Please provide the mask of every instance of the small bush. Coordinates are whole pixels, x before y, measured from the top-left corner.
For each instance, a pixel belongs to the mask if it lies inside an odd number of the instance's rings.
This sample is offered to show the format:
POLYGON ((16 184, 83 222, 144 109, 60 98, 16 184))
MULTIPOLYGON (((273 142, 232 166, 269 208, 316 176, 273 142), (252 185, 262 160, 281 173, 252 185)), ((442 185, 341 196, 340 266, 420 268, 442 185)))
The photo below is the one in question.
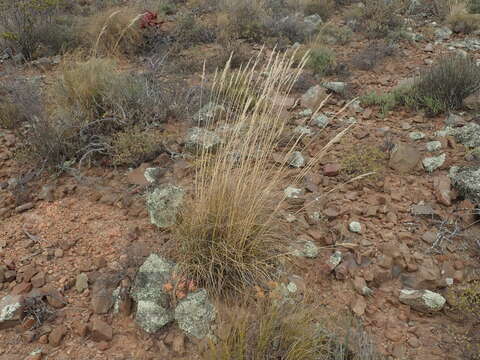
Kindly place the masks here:
POLYGON ((112 161, 114 165, 132 165, 134 166, 146 161, 154 159, 159 154, 162 149, 161 134, 153 129, 143 129, 139 127, 136 127, 116 133, 112 138, 111 145, 113 156, 112 161))
POLYGON ((324 22, 332 16, 335 9, 335 0, 303 0, 304 12, 306 16, 315 14, 319 15, 324 22))
POLYGON ((26 59, 33 59, 37 57, 57 54, 61 51, 73 47, 76 43, 76 38, 73 19, 61 15, 61 10, 62 0, 5 0, 0 3, 0 40, 20 53, 24 55, 26 59))
POLYGON ((366 48, 357 54, 353 57, 352 62, 357 69, 365 70, 369 70, 373 69, 376 65, 386 57, 393 55, 395 51, 395 47, 392 43, 388 43, 384 41, 376 41, 368 44, 366 48))
POLYGON ((381 115, 383 116, 387 115, 388 112, 401 105, 414 106, 414 102, 412 94, 412 88, 409 86, 404 86, 397 88, 390 92, 382 94, 378 94, 374 92, 365 95, 360 98, 361 104, 364 106, 370 106, 375 105, 379 106, 381 111, 381 115))
POLYGON ((123 7, 121 8, 109 8, 98 13, 87 19, 84 31, 86 33, 89 44, 92 47, 94 54, 111 55, 118 53, 129 54, 133 54, 139 51, 143 46, 143 36, 139 24, 141 12, 133 7, 123 7))
POLYGON ((480 321, 480 281, 476 281, 471 283, 464 287, 456 291, 456 297, 455 301, 457 309, 469 316, 473 316, 476 321, 480 321))
POLYGON ((336 58, 334 54, 330 49, 322 47, 318 47, 311 50, 308 62, 308 67, 312 69, 314 73, 321 76, 326 75, 332 74, 336 67, 336 58))
POLYGON ((475 14, 480 14, 480 0, 470 0, 469 3, 468 9, 470 13, 475 14))
POLYGON ((435 65, 426 70, 416 79, 413 90, 412 96, 417 107, 425 107, 430 113, 435 114, 445 111, 457 109, 461 108, 464 99, 479 89, 480 89, 480 69, 473 58, 456 55, 452 55, 443 58, 435 65))
POLYGON ((17 105, 9 102, 4 101, 0 101, 0 128, 7 129, 15 129, 22 120, 21 114, 19 109, 17 105))
POLYGON ((480 29, 480 14, 472 14, 465 13, 461 14, 450 15, 447 19, 447 21, 451 26, 453 31, 459 33, 463 33, 468 34, 480 29))
POLYGON ((326 23, 321 29, 318 35, 318 39, 323 42, 330 44, 335 44, 344 45, 348 44, 351 40, 352 36, 352 32, 349 28, 345 27, 340 27, 330 23, 326 23))
POLYGON ((373 146, 367 146, 360 149, 357 148, 346 155, 342 162, 342 168, 346 174, 352 177, 357 177, 369 173, 375 173, 368 178, 381 178, 383 172, 385 167, 386 154, 377 147, 373 146))
POLYGON ((178 19, 173 33, 176 41, 183 46, 186 47, 202 43, 212 43, 215 39, 215 32, 204 25, 196 18, 194 14, 190 13, 183 13, 178 19))
POLYGON ((281 19, 271 19, 271 24, 269 24, 270 32, 271 34, 279 37, 283 37, 287 38, 291 42, 303 42, 306 38, 306 26, 302 18, 295 16, 288 16, 281 19))
POLYGON ((380 0, 365 0, 365 6, 362 10, 362 24, 360 25, 370 38, 381 38, 387 36, 390 32, 399 30, 398 29, 402 26, 403 20, 399 13, 402 6, 401 2, 380 0))

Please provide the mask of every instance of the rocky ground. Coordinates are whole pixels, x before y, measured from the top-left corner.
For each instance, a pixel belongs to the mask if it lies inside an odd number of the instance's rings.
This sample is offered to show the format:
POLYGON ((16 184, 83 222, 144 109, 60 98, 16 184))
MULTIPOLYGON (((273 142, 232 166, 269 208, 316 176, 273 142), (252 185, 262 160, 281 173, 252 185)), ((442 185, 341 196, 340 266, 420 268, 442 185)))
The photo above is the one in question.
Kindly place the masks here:
MULTIPOLYGON (((337 119, 332 116, 348 102, 337 91, 346 83, 358 94, 390 90, 444 53, 455 51, 467 52, 480 60, 480 39, 477 35, 467 38, 437 29, 435 42, 423 39, 419 25, 409 32, 419 40, 402 42, 397 54, 388 58, 372 71, 353 70, 347 79, 331 76, 328 83, 313 83, 309 90, 292 94, 291 104, 298 98, 301 104, 287 113, 291 131, 305 131, 315 137, 313 149, 320 148, 349 122, 356 121, 349 132, 305 178, 301 187, 285 185, 290 197, 306 203, 318 198, 300 214, 285 213, 298 259, 295 274, 279 283, 297 298, 308 292, 314 294, 314 301, 326 315, 344 313, 360 319, 381 353, 392 359, 474 359, 468 344, 479 344, 478 331, 456 309, 453 295, 456 288, 480 279, 480 228, 476 206, 480 201, 480 157, 467 150, 480 147, 480 121, 475 111, 431 117, 401 108, 382 116, 377 107, 365 107, 355 100, 337 119), (373 146, 383 150, 376 161, 378 175, 349 183, 344 169, 348 155, 373 146), (333 93, 321 115, 311 118, 309 110, 323 99, 326 92, 333 93)), ((43 174, 32 179, 25 166, 12 157, 18 140, 11 131, 0 130, 0 359, 194 359, 215 318, 214 306, 194 284, 182 284, 178 290, 167 288, 174 280, 174 265, 166 260, 164 249, 171 239, 169 231, 160 231, 151 221, 168 218, 168 201, 179 194, 163 184, 171 183, 188 190, 192 180, 193 160, 162 154, 155 160, 136 169, 91 168, 80 173, 69 170, 57 176, 43 174), (161 183, 158 194, 143 173, 150 168, 161 168, 150 175, 161 183), (155 303, 175 302, 174 310, 166 310, 155 303)), ((192 137, 191 124, 165 124, 176 131, 175 147, 181 152, 199 138, 192 137)), ((28 63, 17 70, 25 76, 47 82, 55 71, 56 59, 46 69, 28 63)), ((340 60, 348 59, 367 45, 360 39, 344 46, 333 46, 340 60)), ((297 174, 307 153, 299 153, 292 165, 292 177, 297 174)), ((479 111, 479 96, 468 101, 479 111)))

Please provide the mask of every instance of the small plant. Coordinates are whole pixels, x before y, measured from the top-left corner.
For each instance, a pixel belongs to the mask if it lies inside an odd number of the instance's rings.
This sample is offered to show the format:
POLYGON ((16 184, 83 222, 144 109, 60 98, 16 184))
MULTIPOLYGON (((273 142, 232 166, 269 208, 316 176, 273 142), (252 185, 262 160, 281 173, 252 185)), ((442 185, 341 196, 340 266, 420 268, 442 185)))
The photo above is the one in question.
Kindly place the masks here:
POLYGON ((136 166, 143 162, 154 159, 162 151, 161 134, 154 129, 143 129, 138 127, 134 127, 117 133, 112 138, 111 145, 113 156, 112 161, 114 165, 131 165, 136 166))
POLYGON ((468 4, 468 9, 470 13, 475 14, 480 14, 480 0, 470 0, 468 4))
POLYGON ((480 69, 473 58, 456 55, 441 58, 437 64, 426 70, 416 79, 411 95, 415 105, 418 107, 425 107, 430 113, 435 114, 445 111, 457 109, 461 108, 464 99, 479 89, 480 89, 480 69))
POLYGON ((475 281, 456 291, 456 298, 455 303, 458 310, 470 317, 473 316, 474 321, 480 322, 480 281, 475 281))
POLYGON ((315 47, 310 53, 308 64, 308 67, 312 69, 314 73, 321 76, 326 75, 332 74, 334 72, 336 65, 336 58, 334 54, 330 49, 323 47, 315 47))
POLYGON ((193 13, 185 13, 181 14, 177 21, 176 26, 174 30, 174 36, 177 42, 183 46, 188 47, 196 44, 205 43, 212 43, 215 39, 215 34, 213 30, 208 28, 204 25, 197 19, 193 13))
POLYGON ((376 65, 386 57, 394 55, 395 50, 395 46, 391 43, 383 41, 376 41, 368 44, 366 48, 357 54, 353 57, 352 62, 358 69, 365 70, 369 70, 373 69, 376 65))
POLYGON ((22 120, 22 118, 20 110, 16 104, 4 101, 0 101, 0 128, 7 129, 13 129, 17 127, 22 120))
POLYGON ((344 26, 340 27, 330 23, 328 23, 322 26, 320 31, 318 35, 318 40, 330 44, 335 44, 344 45, 348 44, 351 40, 352 36, 352 32, 349 28, 344 26))
POLYGON ((377 147, 373 146, 367 146, 360 149, 356 149, 347 154, 342 161, 342 168, 346 174, 353 177, 357 177, 369 173, 375 173, 369 178, 381 178, 383 170, 385 169, 386 154, 377 147))
POLYGON ((480 29, 480 14, 458 13, 460 14, 451 15, 447 18, 447 22, 451 25, 453 31, 458 33, 462 33, 469 34, 475 31, 480 29))
POLYGON ((362 29, 366 31, 368 37, 373 38, 383 38, 393 31, 397 31, 402 25, 403 20, 399 13, 401 9, 401 2, 378 0, 365 0, 365 6, 361 11, 361 22, 359 25, 362 29))
POLYGON ((303 0, 304 12, 306 16, 316 14, 320 16, 323 21, 325 21, 331 17, 335 9, 335 0, 303 0))

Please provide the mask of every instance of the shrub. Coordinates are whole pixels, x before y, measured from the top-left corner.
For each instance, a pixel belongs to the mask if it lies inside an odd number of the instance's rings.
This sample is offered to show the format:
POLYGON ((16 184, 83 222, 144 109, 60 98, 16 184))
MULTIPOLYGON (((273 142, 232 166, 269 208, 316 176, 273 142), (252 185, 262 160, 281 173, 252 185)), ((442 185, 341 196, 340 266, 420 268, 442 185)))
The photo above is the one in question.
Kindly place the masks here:
POLYGON ((19 109, 17 105, 9 102, 4 101, 0 101, 0 128, 7 129, 15 129, 22 120, 21 114, 19 109))
POLYGON ((464 287, 456 291, 456 297, 455 301, 457 309, 466 314, 473 317, 476 321, 480 321, 480 281, 476 281, 471 283, 464 287))
POLYGON ((345 27, 340 27, 330 23, 326 23, 321 29, 318 35, 318 39, 323 42, 330 44, 337 44, 344 45, 348 44, 351 40, 352 32, 349 28, 345 27))
POLYGON ((303 0, 304 11, 305 15, 311 15, 315 14, 319 15, 324 22, 332 16, 335 9, 335 0, 303 0))
POLYGON ((453 31, 455 32, 468 34, 480 29, 480 14, 472 14, 465 13, 461 14, 450 15, 447 19, 448 22, 451 26, 453 31))
POLYGON ((281 19, 271 19, 271 24, 268 25, 271 34, 276 36, 281 37, 287 38, 290 42, 303 42, 306 38, 306 26, 302 18, 295 16, 288 16, 281 19))
POLYGON ((336 58, 334 54, 330 49, 322 47, 317 47, 311 50, 308 63, 308 67, 312 69, 314 73, 321 76, 331 74, 334 72, 336 65, 336 58))
POLYGON ((91 47, 92 47, 94 54, 111 55, 118 53, 133 54, 139 51, 143 46, 143 36, 139 25, 139 21, 142 15, 140 11, 133 7, 123 7, 104 10, 90 17, 86 22, 84 32, 91 47))
POLYGON ((203 43, 212 43, 215 39, 215 34, 213 30, 200 23, 193 13, 185 13, 181 14, 177 21, 174 31, 174 36, 177 42, 183 46, 188 47, 192 45, 203 43))
POLYGON ((369 173, 374 173, 369 178, 374 178, 376 179, 381 178, 385 166, 386 154, 377 147, 373 146, 359 148, 361 149, 356 148, 346 155, 342 161, 342 170, 348 175, 354 178, 369 173))
POLYGON ((369 70, 373 69, 376 65, 386 57, 394 54, 395 50, 395 46, 391 43, 383 41, 376 41, 374 42, 370 42, 365 49, 358 53, 353 57, 352 62, 356 68, 363 70, 369 70))
POLYGON ((469 3, 468 9, 470 13, 475 14, 480 14, 480 0, 470 0, 469 3))
POLYGON ((139 127, 134 127, 117 133, 112 138, 111 145, 113 157, 112 161, 114 165, 131 165, 136 166, 143 162, 154 159, 159 154, 162 149, 161 136, 159 132, 154 129, 143 129, 139 127))
POLYGON ((387 36, 390 32, 398 30, 402 25, 403 20, 399 13, 402 5, 401 2, 380 0, 365 0, 365 6, 362 11, 362 23, 361 27, 366 31, 368 37, 375 38, 381 38, 387 36))
POLYGON ((476 91, 480 88, 480 69, 473 58, 460 55, 451 55, 441 59, 439 62, 426 70, 416 79, 412 94, 413 100, 418 107, 425 107, 430 113, 435 114, 444 111, 457 109, 461 107, 464 99, 476 91))
POLYGON ((403 86, 395 89, 391 92, 380 94, 373 92, 363 96, 360 99, 362 105, 367 106, 377 105, 380 106, 382 116, 385 116, 388 112, 401 105, 413 106, 414 102, 412 94, 412 88, 409 86, 403 86))
POLYGON ((258 70, 255 61, 240 71, 232 74, 228 67, 218 75, 214 86, 215 102, 223 105, 227 101, 220 95, 227 94, 240 83, 245 88, 227 102, 234 111, 227 112, 224 126, 229 132, 213 157, 206 151, 201 153, 197 166, 193 197, 186 205, 181 220, 173 230, 176 241, 175 254, 184 276, 221 295, 226 295, 270 279, 286 244, 282 229, 283 225, 277 211, 284 198, 274 191, 284 176, 283 167, 271 167, 271 158, 275 149, 276 140, 283 131, 285 124, 280 116, 282 107, 270 100, 288 91, 295 80, 295 76, 286 76, 291 61, 274 55, 271 62, 258 70), (258 96, 255 101, 247 94, 251 85, 258 96), (265 76, 255 77, 258 72, 265 76))
POLYGON ((54 55, 64 49, 70 48, 74 46, 76 41, 75 37, 74 24, 72 18, 61 16, 60 9, 63 0, 4 0, 0 2, 0 39, 18 52, 23 54, 26 59, 33 59, 40 56, 54 55))

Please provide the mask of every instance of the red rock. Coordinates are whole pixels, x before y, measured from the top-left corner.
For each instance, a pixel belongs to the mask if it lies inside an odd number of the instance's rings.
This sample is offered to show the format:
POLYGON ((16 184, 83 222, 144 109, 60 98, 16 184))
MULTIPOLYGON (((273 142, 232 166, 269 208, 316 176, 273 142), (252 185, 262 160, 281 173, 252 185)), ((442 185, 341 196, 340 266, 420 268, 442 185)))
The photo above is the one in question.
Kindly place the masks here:
POLYGON ((32 284, 30 283, 24 282, 17 285, 12 289, 11 294, 12 295, 18 295, 28 293, 32 288, 32 284))
POLYGON ((353 301, 351 305, 352 311, 353 311, 355 315, 359 316, 359 317, 364 315, 365 314, 365 310, 367 305, 365 300, 363 296, 357 296, 353 301))
POLYGON ((390 168, 399 172, 400 173, 408 173, 415 169, 419 163, 421 158, 421 154, 415 147, 411 145, 401 144, 397 144, 393 150, 390 159, 389 164, 390 168))
POLYGON ((144 175, 146 169, 152 166, 148 165, 150 164, 143 163, 145 164, 142 164, 137 168, 131 171, 127 174, 127 179, 129 183, 134 185, 145 186, 149 185, 149 183, 146 179, 144 175))
POLYGON ((83 322, 79 321, 75 321, 72 326, 76 334, 81 337, 85 337, 87 334, 89 329, 87 324, 83 322))
POLYGON ((110 325, 99 319, 95 319, 92 321, 91 330, 91 336, 93 340, 98 342, 103 341, 108 341, 112 340, 113 336, 113 331, 110 325))
POLYGON ((34 276, 31 280, 33 287, 38 288, 39 288, 45 285, 46 280, 45 279, 45 274, 44 272, 40 272, 34 276))
POLYGON ((101 351, 105 351, 110 348, 110 344, 109 343, 105 341, 100 341, 102 342, 98 343, 97 348, 101 351))
POLYGON ((451 182, 450 178, 446 175, 441 175, 434 178, 434 190, 436 198, 439 203, 444 205, 447 206, 451 206, 451 182))
POLYGON ((340 165, 335 163, 336 164, 328 164, 324 166, 323 170, 323 174, 326 176, 332 177, 336 176, 340 173, 341 167, 340 165))
POLYGON ((63 338, 67 333, 67 329, 65 325, 61 325, 57 327, 49 334, 48 339, 49 344, 55 347, 60 345, 61 342, 63 338))

